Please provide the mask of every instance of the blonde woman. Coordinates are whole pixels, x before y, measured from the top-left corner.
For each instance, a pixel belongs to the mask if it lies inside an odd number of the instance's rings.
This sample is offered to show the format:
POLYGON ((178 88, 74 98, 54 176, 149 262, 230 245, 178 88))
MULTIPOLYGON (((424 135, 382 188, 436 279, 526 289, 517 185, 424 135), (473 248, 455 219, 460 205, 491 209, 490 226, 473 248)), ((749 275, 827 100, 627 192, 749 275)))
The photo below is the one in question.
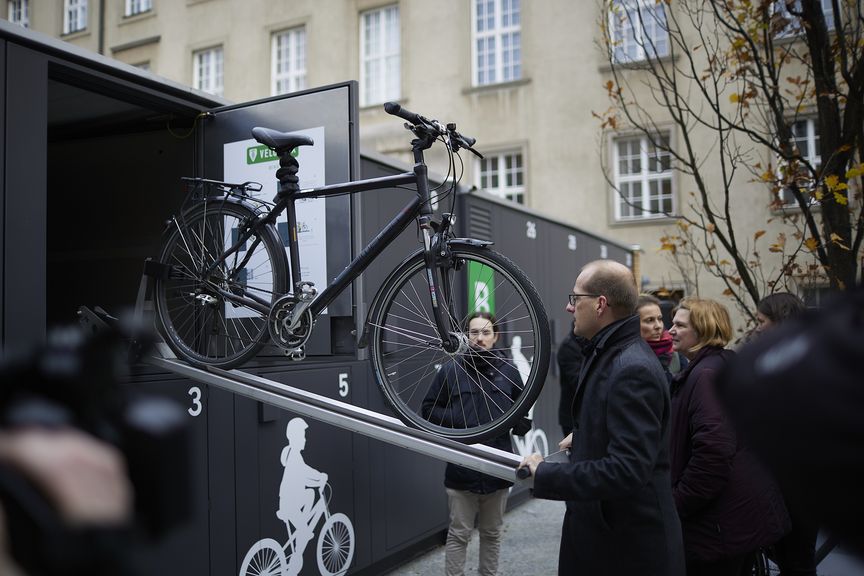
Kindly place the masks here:
POLYGON ((689 361, 689 365, 672 379, 672 396, 670 453, 673 496, 682 525, 688 576, 737 576, 759 548, 776 542, 789 528, 789 521, 778 487, 736 435, 716 397, 715 385, 718 375, 735 354, 725 348, 733 334, 728 312, 722 304, 709 299, 684 299, 676 309, 670 331, 674 350, 683 354, 689 361))

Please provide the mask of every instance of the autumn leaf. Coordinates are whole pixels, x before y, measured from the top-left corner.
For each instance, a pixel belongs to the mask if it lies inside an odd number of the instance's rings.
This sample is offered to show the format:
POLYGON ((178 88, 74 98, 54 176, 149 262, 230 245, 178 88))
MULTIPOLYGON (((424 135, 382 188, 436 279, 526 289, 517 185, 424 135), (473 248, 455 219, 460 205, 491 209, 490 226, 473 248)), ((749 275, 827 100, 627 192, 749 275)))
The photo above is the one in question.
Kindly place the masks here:
POLYGON ((847 179, 852 179, 864 175, 864 164, 860 163, 855 165, 848 170, 845 175, 847 179))
POLYGON ((831 242, 842 248, 849 251, 849 247, 842 242, 843 238, 837 234, 836 233, 832 233, 830 237, 831 242))
POLYGON ((705 228, 706 230, 709 234, 713 234, 716 228, 716 226, 712 223, 708 223, 705 228))
POLYGON ((816 250, 818 246, 818 241, 813 237, 808 237, 804 242, 804 244, 808 250, 812 252, 816 251, 816 250))
POLYGON ((847 197, 839 191, 835 191, 833 194, 835 202, 838 204, 843 205, 847 205, 848 201, 847 197))
POLYGON ((740 100, 740 94, 736 93, 732 93, 729 97, 730 102, 734 103, 738 103, 740 100))
POLYGON ((829 191, 835 190, 838 185, 839 179, 838 175, 831 175, 825 176, 824 182, 827 187, 829 191))
POLYGON ((732 290, 728 288, 726 288, 725 290, 724 288, 723 295, 726 296, 733 296, 734 294, 732 290))
POLYGON ((754 241, 756 241, 767 232, 764 230, 759 230, 754 233, 754 241))

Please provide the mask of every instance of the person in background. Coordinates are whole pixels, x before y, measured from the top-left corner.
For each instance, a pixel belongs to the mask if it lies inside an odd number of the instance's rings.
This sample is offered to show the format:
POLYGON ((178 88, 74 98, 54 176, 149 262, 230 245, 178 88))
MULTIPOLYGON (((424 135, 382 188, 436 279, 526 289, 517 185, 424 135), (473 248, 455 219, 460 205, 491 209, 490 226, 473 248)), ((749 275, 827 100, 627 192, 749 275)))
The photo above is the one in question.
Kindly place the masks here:
POLYGON ((740 349, 735 359, 721 377, 720 389, 731 420, 774 474, 784 491, 792 489, 801 495, 803 504, 812 510, 833 541, 839 542, 845 551, 864 559, 864 432, 864 392, 861 369, 864 348, 864 285, 828 296, 819 310, 809 309, 772 327, 740 349))
MULTIPOLYGON (((816 576, 815 552, 819 527, 817 516, 809 502, 808 494, 813 488, 799 481, 789 482, 781 478, 779 483, 791 519, 791 531, 774 545, 775 560, 781 571, 782 576, 816 576)), ((757 337, 795 317, 805 312, 806 307, 799 297, 787 292, 766 295, 757 305, 757 318, 758 324, 755 330, 757 337)))
POLYGON ((802 300, 793 294, 786 292, 781 292, 769 295, 761 299, 757 305, 757 325, 755 329, 758 335, 777 324, 779 324, 804 312, 806 308, 802 300))
POLYGON ((672 377, 687 365, 687 359, 680 353, 673 350, 671 334, 665 330, 661 308, 659 299, 651 295, 641 294, 637 302, 637 312, 640 317, 640 329, 642 338, 647 342, 657 356, 666 374, 667 380, 671 383, 672 377))
POLYGON ((566 501, 559 555, 558 575, 566 576, 577 574, 610 576, 644 574, 655 576, 683 576, 684 565, 680 526, 672 498, 668 454, 670 404, 668 383, 654 354, 640 336, 638 316, 634 315, 638 293, 631 269, 611 260, 596 260, 583 267, 568 298, 567 311, 574 316, 574 332, 587 340, 584 361, 572 406, 573 432, 558 445, 571 451, 567 462, 549 462, 537 453, 527 457, 520 463, 534 475, 534 497, 566 501))
POLYGON ((732 328, 728 312, 722 304, 709 299, 684 299, 676 309, 670 331, 674 349, 689 359, 688 367, 673 377, 670 455, 673 497, 681 521, 688 576, 738 576, 759 548, 775 543, 789 528, 789 521, 779 489, 757 459, 742 445, 719 402, 716 386, 717 375, 734 358, 734 352, 724 348, 732 338, 732 328))
MULTIPOLYGON (((439 370, 422 403, 422 414, 428 419, 443 426, 459 427, 476 425, 488 422, 498 415, 491 413, 499 406, 507 405, 518 396, 522 385, 520 374, 513 362, 506 358, 504 351, 494 347, 499 338, 499 328, 494 315, 487 312, 476 312, 468 318, 466 329, 472 349, 460 359, 451 361, 439 370), (495 400, 495 395, 507 395, 506 402, 501 399, 495 400)), ((480 540, 478 574, 482 576, 496 576, 498 571, 500 545, 503 534, 503 522, 510 482, 448 462, 445 472, 445 486, 448 498, 450 518, 445 548, 445 575, 450 576, 463 576, 467 549, 476 522, 480 540)), ((509 434, 504 434, 485 443, 497 449, 513 452, 509 434)))
POLYGON ((579 375, 584 359, 582 348, 588 341, 574 333, 571 325, 571 330, 561 343, 557 353, 557 360, 559 369, 560 387, 560 394, 558 418, 564 438, 572 432, 573 424, 572 407, 579 375))

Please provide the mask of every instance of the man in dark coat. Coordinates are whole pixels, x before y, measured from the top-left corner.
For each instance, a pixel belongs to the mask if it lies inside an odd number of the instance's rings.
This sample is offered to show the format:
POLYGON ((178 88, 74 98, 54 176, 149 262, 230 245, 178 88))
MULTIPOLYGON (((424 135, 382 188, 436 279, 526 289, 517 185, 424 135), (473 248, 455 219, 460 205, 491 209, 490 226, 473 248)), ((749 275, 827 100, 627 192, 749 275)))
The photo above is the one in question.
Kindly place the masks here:
POLYGON ((572 433, 572 406, 578 380, 584 358, 582 348, 588 341, 573 333, 571 328, 570 333, 564 338, 557 352, 557 361, 559 369, 560 387, 561 394, 559 403, 558 418, 564 437, 572 433))
POLYGON ((589 340, 573 406, 574 431, 558 445, 570 449, 569 462, 546 462, 536 453, 523 460, 534 476, 534 497, 567 501, 559 554, 559 575, 577 574, 683 576, 684 566, 680 524, 672 498, 668 454, 670 402, 667 380, 653 352, 640 336, 639 318, 634 314, 638 293, 631 270, 618 263, 602 259, 585 265, 577 279, 567 307, 575 319, 574 332, 589 340))

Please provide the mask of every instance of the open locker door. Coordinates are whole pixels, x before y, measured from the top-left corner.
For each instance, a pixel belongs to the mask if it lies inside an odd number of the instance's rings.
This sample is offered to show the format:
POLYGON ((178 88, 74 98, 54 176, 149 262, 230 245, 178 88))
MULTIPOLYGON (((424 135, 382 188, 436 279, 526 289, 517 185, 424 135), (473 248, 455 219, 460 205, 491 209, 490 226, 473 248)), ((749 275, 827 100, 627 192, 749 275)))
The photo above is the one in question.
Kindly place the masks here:
MULTIPOLYGON (((276 97, 213 109, 200 119, 196 176, 236 183, 252 181, 262 184, 260 197, 269 202, 276 196, 278 159, 269 149, 254 140, 251 133, 253 127, 260 126, 284 132, 298 132, 313 138, 315 146, 300 148, 300 185, 303 189, 355 180, 359 164, 357 83, 353 81, 276 97)), ((354 230, 346 230, 345 222, 351 222, 351 196, 297 202, 297 234, 303 280, 314 282, 319 292, 351 261, 354 230)), ((329 356, 339 347, 334 343, 346 341, 344 331, 350 333, 354 326, 352 295, 346 291, 336 299, 318 319, 305 351, 307 356, 329 356)), ((287 251, 288 238, 287 223, 283 215, 277 226, 287 251)), ((267 346, 260 355, 277 355, 282 353, 276 347, 267 346)))

